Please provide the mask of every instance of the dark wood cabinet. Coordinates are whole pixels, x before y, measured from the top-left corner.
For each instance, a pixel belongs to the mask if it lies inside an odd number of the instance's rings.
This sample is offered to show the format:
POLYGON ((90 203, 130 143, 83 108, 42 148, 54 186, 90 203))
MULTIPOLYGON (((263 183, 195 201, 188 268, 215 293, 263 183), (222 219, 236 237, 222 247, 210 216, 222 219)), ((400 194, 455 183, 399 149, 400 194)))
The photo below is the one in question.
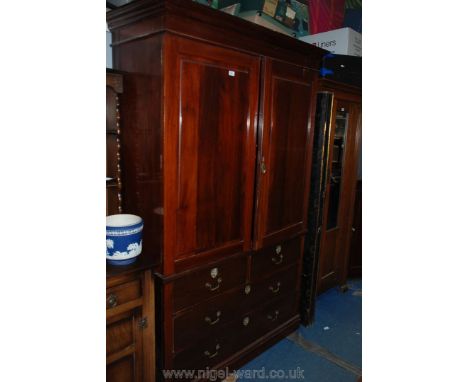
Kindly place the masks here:
POLYGON ((353 226, 353 218, 356 222, 360 215, 355 210, 356 180, 361 178, 360 159, 361 129, 361 89, 356 87, 325 79, 320 79, 318 84, 317 105, 312 156, 313 160, 310 182, 308 221, 308 231, 306 235, 303 262, 301 294, 301 320, 304 325, 310 325, 314 320, 316 295, 334 286, 341 286, 345 291, 347 277, 353 275, 347 271, 354 267, 354 262, 359 262, 360 254, 350 254, 350 241, 357 252, 360 235, 353 226))
POLYGON ((304 238, 307 226, 307 211, 318 70, 323 50, 193 2, 180 0, 137 0, 107 14, 109 28, 113 34, 114 67, 124 72, 124 93, 121 100, 122 117, 122 174, 123 212, 141 215, 145 221, 142 261, 154 261, 156 268, 158 370, 238 367, 298 327, 300 287, 304 238))
POLYGON ((106 346, 107 382, 122 382, 155 381, 155 339, 154 324, 155 320, 154 305, 154 288, 151 270, 112 275, 107 277, 106 304, 106 346))
POLYGON ((328 144, 328 157, 323 219, 321 234, 320 253, 318 262, 317 293, 321 293, 333 286, 345 286, 348 273, 349 251, 352 229, 356 189, 358 154, 361 131, 361 100, 360 89, 330 81, 325 80, 321 81, 321 91, 333 92, 333 101, 331 106, 330 137, 328 144))

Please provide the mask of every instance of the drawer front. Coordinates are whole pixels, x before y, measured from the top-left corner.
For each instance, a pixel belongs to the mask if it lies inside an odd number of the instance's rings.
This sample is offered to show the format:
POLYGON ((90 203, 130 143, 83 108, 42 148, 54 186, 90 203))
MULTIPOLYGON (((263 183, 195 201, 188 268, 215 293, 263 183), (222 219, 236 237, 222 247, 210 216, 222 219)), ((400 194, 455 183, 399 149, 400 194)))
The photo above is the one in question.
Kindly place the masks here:
POLYGON ((257 340, 291 318, 296 314, 295 305, 295 294, 294 298, 280 299, 276 299, 260 308, 252 312, 241 315, 233 321, 221 327, 210 336, 197 341, 193 341, 191 347, 177 354, 174 359, 174 369, 197 370, 215 366, 250 344, 257 340))
POLYGON ((240 316, 233 321, 215 330, 210 336, 206 336, 197 341, 192 341, 192 346, 176 355, 174 359, 174 369, 204 369, 208 367, 213 367, 242 349, 244 347, 253 340, 253 334, 256 328, 251 325, 252 319, 251 315, 247 314, 240 316))
POLYGON ((237 286, 242 286, 246 281, 247 258, 242 256, 220 262, 182 277, 174 281, 173 291, 174 301, 174 311, 176 312, 216 296, 237 286))
POLYGON ((132 281, 112 287, 107 289, 106 294, 106 309, 111 309, 126 303, 137 299, 142 296, 142 287, 140 278, 132 281))
POLYGON ((294 263, 300 258, 301 250, 301 237, 285 242, 283 242, 277 245, 264 248, 259 251, 253 253, 252 258, 252 281, 258 280, 263 277, 276 271, 279 269, 294 263))
POLYGON ((174 350, 176 353, 192 345, 194 341, 213 336, 219 328, 232 321, 241 318, 242 312, 246 312, 254 306, 255 300, 251 292, 252 288, 249 284, 232 291, 227 292, 208 300, 194 307, 189 311, 182 314, 174 318, 174 350))
POLYGON ((252 284, 252 299, 256 302, 257 306, 262 305, 275 298, 280 298, 292 295, 296 293, 298 277, 298 271, 297 264, 293 264, 293 265, 274 273, 268 277, 252 284))
POLYGON ((266 334, 293 317, 294 315, 298 314, 297 303, 297 294, 292 294, 285 298, 273 300, 271 303, 267 304, 256 313, 256 317, 255 330, 256 328, 257 339, 261 336, 266 334))

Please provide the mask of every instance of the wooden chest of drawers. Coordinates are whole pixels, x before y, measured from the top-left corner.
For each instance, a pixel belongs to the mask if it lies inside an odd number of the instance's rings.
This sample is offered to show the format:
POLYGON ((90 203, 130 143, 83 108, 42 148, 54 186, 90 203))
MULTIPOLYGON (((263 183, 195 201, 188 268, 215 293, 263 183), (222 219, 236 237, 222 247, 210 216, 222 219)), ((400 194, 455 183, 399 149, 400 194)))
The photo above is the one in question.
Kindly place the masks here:
POLYGON ((238 254, 202 267, 169 277, 158 275, 163 296, 167 298, 164 304, 165 309, 172 306, 171 320, 165 324, 161 338, 165 345, 166 368, 181 370, 202 370, 206 368, 223 368, 227 366, 233 367, 249 347, 256 348, 279 332, 287 333, 297 326, 299 320, 298 311, 300 258, 303 238, 300 236, 259 251, 253 251, 247 254, 238 254))

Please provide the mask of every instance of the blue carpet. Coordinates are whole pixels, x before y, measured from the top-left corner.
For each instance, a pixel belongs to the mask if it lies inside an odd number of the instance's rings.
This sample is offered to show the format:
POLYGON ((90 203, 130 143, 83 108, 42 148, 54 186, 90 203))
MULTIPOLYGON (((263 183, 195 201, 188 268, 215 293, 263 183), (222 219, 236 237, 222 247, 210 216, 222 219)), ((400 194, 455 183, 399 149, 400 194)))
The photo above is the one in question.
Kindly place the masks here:
MULTIPOLYGON (((298 332, 305 340, 324 348, 349 364, 362 368, 362 344, 361 340, 362 326, 362 299, 361 295, 362 283, 360 279, 348 281, 349 290, 344 294, 336 287, 319 296, 316 303, 315 323, 308 327, 301 326, 298 332)), ((289 339, 284 339, 266 351, 239 370, 238 382, 261 381, 267 380, 271 370, 283 370, 287 375, 283 378, 276 378, 276 380, 287 380, 296 379, 313 382, 355 382, 357 379, 356 370, 353 374, 353 368, 345 368, 314 351, 308 350, 289 339), (250 375, 241 373, 253 373, 253 370, 261 370, 264 368, 265 375, 258 375, 254 378, 250 375), (294 372, 299 368, 303 371, 304 378, 294 378, 294 372), (291 369, 292 374, 288 375, 291 369)))
POLYGON ((267 379, 280 381, 285 380, 294 380, 312 382, 356 382, 356 376, 352 373, 335 365, 327 360, 305 350, 300 347, 288 339, 284 339, 246 365, 238 371, 238 382, 261 382, 267 379), (252 378, 254 370, 261 370, 265 367, 265 377, 259 376, 252 378), (268 375, 272 370, 275 374, 278 369, 285 373, 285 378, 274 378, 277 374, 268 375), (303 371, 302 377, 297 372, 298 368, 303 371), (252 373, 250 376, 246 374, 242 377, 242 373, 252 373))
POLYGON ((361 280, 349 280, 348 284, 349 290, 345 293, 341 292, 336 288, 331 289, 318 297, 316 303, 316 310, 315 321, 313 325, 308 327, 300 327, 299 332, 304 338, 321 346, 348 362, 362 369, 362 295, 361 297, 362 284, 361 280))

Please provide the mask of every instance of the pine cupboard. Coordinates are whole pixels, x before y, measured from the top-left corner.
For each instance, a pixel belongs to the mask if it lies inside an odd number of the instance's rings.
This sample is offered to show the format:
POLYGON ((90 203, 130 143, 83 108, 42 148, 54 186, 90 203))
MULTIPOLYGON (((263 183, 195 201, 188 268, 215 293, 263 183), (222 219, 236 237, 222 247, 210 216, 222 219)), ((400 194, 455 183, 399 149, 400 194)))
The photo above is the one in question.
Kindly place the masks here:
POLYGON ((143 260, 155 263, 157 370, 161 379, 163 369, 237 368, 297 328, 299 324, 300 279, 310 182, 311 159, 318 67, 324 51, 309 45, 190 1, 176 0, 138 0, 106 14, 113 37, 114 67, 124 72, 124 95, 121 100, 122 140, 122 188, 123 212, 139 214, 145 220, 143 260))

